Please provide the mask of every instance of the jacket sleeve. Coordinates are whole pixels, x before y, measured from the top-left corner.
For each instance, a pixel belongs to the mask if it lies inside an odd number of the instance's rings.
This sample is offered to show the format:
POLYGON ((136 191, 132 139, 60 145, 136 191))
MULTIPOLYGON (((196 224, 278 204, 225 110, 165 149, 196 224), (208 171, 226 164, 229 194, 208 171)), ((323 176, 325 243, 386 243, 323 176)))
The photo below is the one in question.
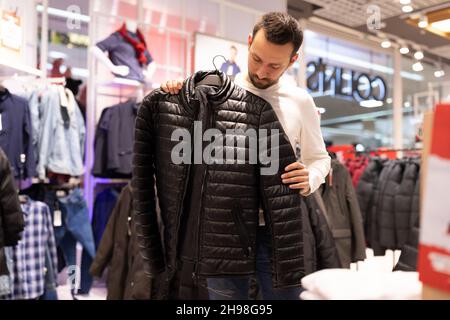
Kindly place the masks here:
POLYGON ((346 192, 345 196, 348 205, 352 231, 352 239, 351 262, 361 261, 366 258, 365 248, 366 250, 366 242, 364 232, 364 228, 361 211, 360 210, 357 197, 353 186, 351 177, 347 170, 345 172, 346 176, 346 180, 345 184, 346 192))
POLYGON ((137 239, 141 254, 144 261, 144 267, 148 276, 153 277, 165 270, 165 264, 161 238, 158 226, 155 199, 154 179, 155 169, 154 165, 153 142, 152 109, 156 102, 152 100, 153 94, 146 97, 139 110, 135 124, 135 139, 133 151, 133 174, 131 183, 136 231, 137 239))
POLYGON ((33 142, 33 131, 30 113, 30 109, 28 103, 26 103, 25 108, 25 114, 23 126, 24 139, 23 143, 24 149, 26 156, 25 169, 25 177, 28 178, 36 176, 36 165, 35 152, 33 142))
POLYGON ((46 167, 48 162, 49 154, 53 148, 54 140, 54 135, 53 133, 56 126, 56 115, 58 111, 54 108, 57 107, 53 90, 45 94, 42 99, 44 108, 42 124, 41 126, 42 130, 39 145, 39 156, 37 168, 37 174, 40 179, 44 179, 46 176, 46 167))
MULTIPOLYGON (((47 248, 48 248, 52 266, 54 272, 54 276, 57 278, 58 262, 57 250, 55 237, 54 232, 51 215, 49 207, 47 205, 43 208, 45 208, 45 212, 42 213, 45 215, 47 234, 47 248)), ((56 284, 57 280, 57 279, 54 279, 56 284)))
POLYGON ((1 226, 3 227, 4 241, 4 246, 15 246, 20 239, 20 234, 24 228, 24 220, 18 197, 9 162, 3 150, 0 147, 0 212, 1 226))
POLYGON ((100 243, 97 249, 95 257, 90 269, 90 273, 92 276, 101 277, 106 267, 110 263, 113 253, 114 246, 115 240, 115 230, 119 214, 122 201, 122 195, 121 195, 109 218, 101 239, 100 243))

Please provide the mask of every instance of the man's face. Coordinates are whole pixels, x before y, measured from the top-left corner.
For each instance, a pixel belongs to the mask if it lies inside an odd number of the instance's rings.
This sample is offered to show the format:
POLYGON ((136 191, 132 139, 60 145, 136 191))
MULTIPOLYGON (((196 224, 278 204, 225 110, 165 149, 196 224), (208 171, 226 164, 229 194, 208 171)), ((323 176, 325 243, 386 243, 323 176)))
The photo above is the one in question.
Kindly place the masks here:
POLYGON ((248 74, 251 81, 254 86, 260 89, 265 89, 277 83, 283 74, 298 58, 298 54, 292 56, 293 44, 289 43, 282 45, 272 43, 267 40, 263 29, 260 29, 253 39, 251 34, 248 39, 249 50, 248 61, 248 74))

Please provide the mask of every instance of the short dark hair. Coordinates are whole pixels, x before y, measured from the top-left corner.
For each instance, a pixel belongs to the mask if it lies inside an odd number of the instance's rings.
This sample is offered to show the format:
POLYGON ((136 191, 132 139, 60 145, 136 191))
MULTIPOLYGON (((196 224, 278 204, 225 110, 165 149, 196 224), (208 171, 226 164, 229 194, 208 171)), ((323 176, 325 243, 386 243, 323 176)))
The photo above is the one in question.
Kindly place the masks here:
POLYGON ((252 37, 254 38, 257 32, 262 28, 265 32, 266 40, 275 44, 282 45, 289 43, 292 43, 294 47, 292 56, 298 51, 303 41, 303 33, 297 20, 288 14, 281 12, 270 12, 263 15, 255 25, 253 29, 252 37))

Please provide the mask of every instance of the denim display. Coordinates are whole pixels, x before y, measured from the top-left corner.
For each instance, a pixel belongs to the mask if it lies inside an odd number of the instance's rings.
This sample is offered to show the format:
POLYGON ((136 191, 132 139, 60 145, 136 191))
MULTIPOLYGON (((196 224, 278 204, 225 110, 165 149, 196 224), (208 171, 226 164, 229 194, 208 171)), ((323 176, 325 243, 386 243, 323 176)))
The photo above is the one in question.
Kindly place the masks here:
POLYGON ((88 210, 86 202, 83 196, 82 190, 78 188, 72 191, 69 195, 58 200, 62 216, 62 226, 55 226, 55 236, 57 244, 62 250, 64 257, 67 266, 76 266, 76 245, 78 241, 82 245, 83 249, 80 274, 81 276, 80 287, 77 293, 88 293, 92 285, 93 279, 89 273, 89 269, 95 255, 95 247, 92 229, 89 218, 88 210))

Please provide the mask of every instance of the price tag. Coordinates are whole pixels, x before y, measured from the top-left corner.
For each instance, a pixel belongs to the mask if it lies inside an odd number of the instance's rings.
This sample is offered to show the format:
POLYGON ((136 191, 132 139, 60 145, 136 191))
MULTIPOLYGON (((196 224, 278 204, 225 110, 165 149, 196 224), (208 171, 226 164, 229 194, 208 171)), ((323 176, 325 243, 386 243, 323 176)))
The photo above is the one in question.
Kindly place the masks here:
POLYGON ((55 210, 54 213, 53 221, 53 225, 56 227, 58 227, 62 226, 62 212, 59 210, 55 210))

